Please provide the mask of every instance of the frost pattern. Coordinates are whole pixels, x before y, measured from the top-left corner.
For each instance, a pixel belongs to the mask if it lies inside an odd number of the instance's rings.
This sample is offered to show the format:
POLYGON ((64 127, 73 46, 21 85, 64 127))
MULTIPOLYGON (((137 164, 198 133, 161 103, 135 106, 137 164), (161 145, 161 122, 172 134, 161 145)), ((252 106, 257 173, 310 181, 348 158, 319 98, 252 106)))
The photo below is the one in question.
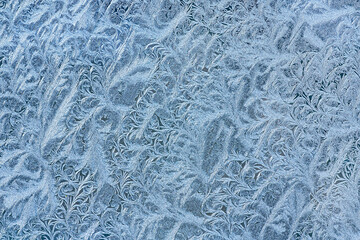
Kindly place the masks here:
POLYGON ((360 2, 355 0, 128 0, 0 0, 0 235, 1 239, 141 239, 212 240, 360 239, 360 164, 360 75, 360 2))

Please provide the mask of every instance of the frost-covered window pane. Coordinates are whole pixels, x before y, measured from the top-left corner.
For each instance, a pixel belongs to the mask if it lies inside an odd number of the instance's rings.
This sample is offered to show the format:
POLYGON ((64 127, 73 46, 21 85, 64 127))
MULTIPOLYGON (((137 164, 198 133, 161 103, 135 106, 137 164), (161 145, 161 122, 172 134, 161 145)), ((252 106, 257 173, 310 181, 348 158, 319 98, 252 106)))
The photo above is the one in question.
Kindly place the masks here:
POLYGON ((0 239, 23 239, 200 240, 347 240, 360 240, 360 1, 354 0, 0 0, 0 239))

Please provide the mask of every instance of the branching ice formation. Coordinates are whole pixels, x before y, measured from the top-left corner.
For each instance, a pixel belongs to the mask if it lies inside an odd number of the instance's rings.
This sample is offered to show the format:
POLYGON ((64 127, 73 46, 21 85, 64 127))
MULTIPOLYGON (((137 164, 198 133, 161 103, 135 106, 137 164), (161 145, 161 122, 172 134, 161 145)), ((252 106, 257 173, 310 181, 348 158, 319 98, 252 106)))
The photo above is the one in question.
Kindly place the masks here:
POLYGON ((353 240, 360 239, 360 80, 359 72, 360 50, 360 2, 354 0, 76 0, 0 0, 0 239, 88 239, 159 240, 163 239, 220 240, 294 240, 299 239, 353 240))

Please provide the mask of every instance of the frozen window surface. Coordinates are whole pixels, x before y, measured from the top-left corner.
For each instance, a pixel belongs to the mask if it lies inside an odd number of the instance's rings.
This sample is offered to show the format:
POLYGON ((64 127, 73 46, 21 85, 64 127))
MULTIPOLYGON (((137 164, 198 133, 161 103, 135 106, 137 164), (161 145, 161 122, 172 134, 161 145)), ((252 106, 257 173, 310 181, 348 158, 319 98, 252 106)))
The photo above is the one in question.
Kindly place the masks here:
POLYGON ((205 240, 356 240, 360 237, 360 2, 354 0, 69 0, 0 0, 0 239, 18 239, 205 240))

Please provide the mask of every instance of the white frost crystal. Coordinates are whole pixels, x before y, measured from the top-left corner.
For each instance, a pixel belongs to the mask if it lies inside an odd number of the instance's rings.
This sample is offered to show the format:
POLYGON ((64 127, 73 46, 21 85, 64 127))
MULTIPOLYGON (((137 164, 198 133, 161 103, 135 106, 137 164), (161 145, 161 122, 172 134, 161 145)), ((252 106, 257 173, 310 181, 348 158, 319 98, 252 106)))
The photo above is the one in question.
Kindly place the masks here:
POLYGON ((147 240, 176 239, 231 240, 360 239, 360 74, 360 2, 354 0, 57 0, 0 0, 0 239, 102 239, 147 240))

